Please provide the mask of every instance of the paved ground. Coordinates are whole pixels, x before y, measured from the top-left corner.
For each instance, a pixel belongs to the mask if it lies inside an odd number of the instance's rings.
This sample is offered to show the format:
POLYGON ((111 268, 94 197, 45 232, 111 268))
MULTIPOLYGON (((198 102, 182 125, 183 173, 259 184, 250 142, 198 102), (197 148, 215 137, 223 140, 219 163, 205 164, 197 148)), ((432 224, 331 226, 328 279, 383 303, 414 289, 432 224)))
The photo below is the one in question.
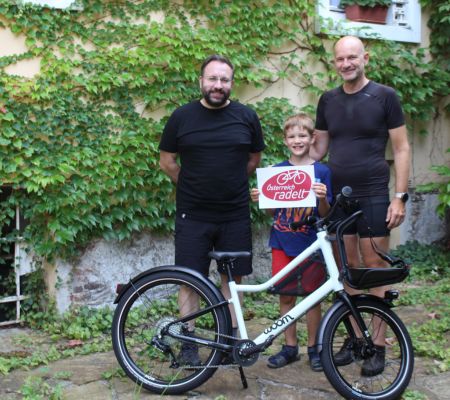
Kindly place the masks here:
MULTIPOLYGON (((25 398, 22 393, 26 379, 31 376, 40 377, 42 382, 50 388, 60 387, 64 400, 101 400, 110 399, 115 400, 156 399, 161 397, 141 390, 128 379, 116 375, 118 365, 112 352, 105 352, 59 360, 31 370, 15 370, 5 376, 0 373, 0 400, 16 400, 25 398)), ((280 370, 274 370, 266 367, 267 356, 261 356, 256 364, 245 369, 249 387, 243 390, 237 368, 230 367, 222 368, 206 383, 194 391, 180 396, 167 396, 166 399, 229 400, 234 399, 283 400, 293 399, 300 400, 323 399, 332 400, 341 398, 329 384, 323 373, 316 373, 310 370, 306 362, 307 357, 303 354, 301 360, 280 370)), ((419 400, 450 400, 450 372, 437 374, 431 372, 432 366, 429 361, 416 357, 416 366, 409 389, 418 391, 425 396, 419 400)), ((51 341, 44 335, 22 328, 0 329, 0 357, 32 351, 29 344, 34 343, 35 348, 51 341)), ((416 307, 402 310, 402 319, 419 319, 420 312, 416 307)), ((37 399, 37 397, 29 397, 26 399, 37 399)), ((279 347, 274 345, 274 351, 279 347)))

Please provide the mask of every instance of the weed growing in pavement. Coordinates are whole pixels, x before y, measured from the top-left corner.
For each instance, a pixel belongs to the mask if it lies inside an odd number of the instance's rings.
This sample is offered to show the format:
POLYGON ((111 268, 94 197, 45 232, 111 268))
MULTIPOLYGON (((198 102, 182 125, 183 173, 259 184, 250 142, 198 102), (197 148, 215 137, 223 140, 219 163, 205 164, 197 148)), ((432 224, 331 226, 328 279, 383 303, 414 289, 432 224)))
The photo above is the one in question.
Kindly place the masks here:
POLYGON ((104 372, 102 374, 103 379, 108 380, 110 380, 116 377, 124 377, 126 376, 122 368, 118 367, 111 369, 104 372))
POLYGON ((427 396, 424 394, 414 390, 406 390, 404 394, 402 396, 400 400, 429 400, 428 396, 427 396))
POLYGON ((56 373, 55 372, 54 378, 60 380, 68 380, 72 377, 73 373, 69 371, 60 371, 56 373))
POLYGON ((34 376, 29 376, 25 381, 24 385, 20 388, 20 392, 23 396, 23 400, 63 400, 62 389, 61 385, 57 384, 54 388, 47 382, 43 378, 34 376))

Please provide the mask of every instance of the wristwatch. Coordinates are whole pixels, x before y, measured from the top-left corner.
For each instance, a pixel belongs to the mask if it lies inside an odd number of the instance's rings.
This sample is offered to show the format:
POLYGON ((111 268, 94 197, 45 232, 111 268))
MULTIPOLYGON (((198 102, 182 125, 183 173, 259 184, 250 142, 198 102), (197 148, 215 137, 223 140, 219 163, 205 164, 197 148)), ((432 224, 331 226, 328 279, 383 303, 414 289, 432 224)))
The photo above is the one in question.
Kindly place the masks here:
POLYGON ((395 198, 397 198, 401 199, 402 202, 405 203, 408 201, 409 197, 408 193, 406 192, 396 192, 395 194, 395 198))

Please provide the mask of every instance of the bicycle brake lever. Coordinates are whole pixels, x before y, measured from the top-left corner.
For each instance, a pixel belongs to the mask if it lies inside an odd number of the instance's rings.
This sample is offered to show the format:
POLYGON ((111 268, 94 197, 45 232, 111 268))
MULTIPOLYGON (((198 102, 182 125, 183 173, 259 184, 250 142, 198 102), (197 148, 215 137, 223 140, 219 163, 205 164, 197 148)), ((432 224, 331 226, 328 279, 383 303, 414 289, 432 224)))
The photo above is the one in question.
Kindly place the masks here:
POLYGON ((309 216, 303 220, 299 221, 293 222, 289 225, 291 229, 291 230, 295 231, 305 225, 311 226, 315 223, 317 222, 317 218, 314 216, 309 216))

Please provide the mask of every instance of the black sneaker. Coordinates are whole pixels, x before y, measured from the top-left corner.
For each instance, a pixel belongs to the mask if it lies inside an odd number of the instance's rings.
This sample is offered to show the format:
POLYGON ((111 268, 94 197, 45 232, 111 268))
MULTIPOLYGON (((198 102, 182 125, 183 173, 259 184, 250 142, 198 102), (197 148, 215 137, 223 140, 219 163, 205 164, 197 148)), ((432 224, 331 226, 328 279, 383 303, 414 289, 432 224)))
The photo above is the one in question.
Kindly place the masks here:
POLYGON ((371 377, 379 374, 383 372, 385 365, 385 347, 383 346, 374 345, 375 353, 369 358, 364 361, 361 370, 361 374, 364 376, 371 377))
POLYGON ((281 351, 275 355, 270 357, 267 364, 269 368, 280 368, 292 362, 300 360, 300 356, 298 354, 298 346, 291 346, 283 345, 281 351))
POLYGON ((320 357, 315 346, 312 346, 307 348, 307 352, 308 354, 310 367, 313 371, 318 372, 323 371, 323 369, 320 357))
POLYGON ((198 351, 198 346, 195 344, 187 343, 183 343, 181 347, 181 350, 178 356, 178 361, 180 365, 187 366, 200 366, 201 362, 198 351))
POLYGON ((338 366, 343 366, 351 364, 355 359, 360 358, 357 356, 355 356, 355 353, 358 354, 361 344, 361 340, 359 339, 346 338, 341 348, 334 356, 335 364, 338 366))

